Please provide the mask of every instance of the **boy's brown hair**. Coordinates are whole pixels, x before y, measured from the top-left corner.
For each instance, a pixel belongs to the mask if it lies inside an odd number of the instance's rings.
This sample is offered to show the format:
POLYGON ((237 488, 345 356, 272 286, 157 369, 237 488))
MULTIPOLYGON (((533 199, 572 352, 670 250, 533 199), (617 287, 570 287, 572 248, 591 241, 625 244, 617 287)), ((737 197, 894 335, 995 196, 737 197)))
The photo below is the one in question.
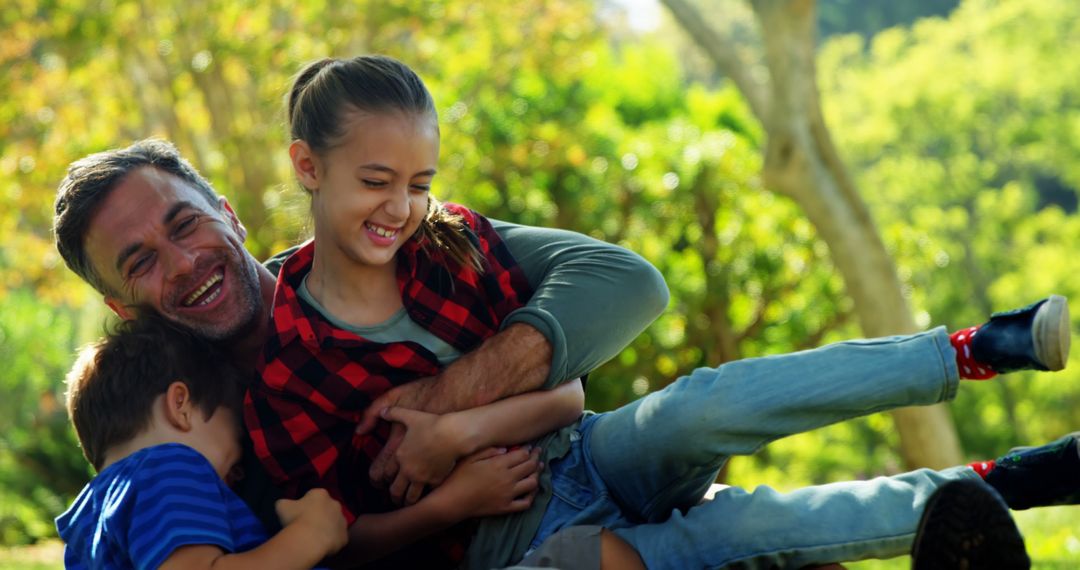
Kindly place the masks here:
POLYGON ((102 339, 84 348, 67 377, 67 407, 85 456, 97 471, 101 469, 107 449, 132 439, 148 427, 152 417, 152 407, 157 397, 165 393, 172 382, 181 381, 187 385, 193 401, 208 419, 221 405, 238 409, 246 380, 221 352, 207 341, 187 330, 158 316, 150 315, 133 320, 122 321, 102 339))

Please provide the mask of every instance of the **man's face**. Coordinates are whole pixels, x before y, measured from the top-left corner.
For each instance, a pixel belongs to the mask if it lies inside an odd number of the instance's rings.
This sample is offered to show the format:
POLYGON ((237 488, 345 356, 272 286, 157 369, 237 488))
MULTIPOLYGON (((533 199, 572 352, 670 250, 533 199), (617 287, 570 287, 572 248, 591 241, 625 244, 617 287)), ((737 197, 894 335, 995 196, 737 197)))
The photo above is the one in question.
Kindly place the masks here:
POLYGON ((92 217, 84 242, 90 262, 112 294, 105 297, 106 303, 122 318, 135 318, 138 307, 148 307, 212 340, 231 340, 251 330, 263 313, 256 261, 242 248, 245 230, 225 202, 222 210, 215 209, 203 194, 182 179, 152 167, 143 167, 128 174, 109 194, 92 217))

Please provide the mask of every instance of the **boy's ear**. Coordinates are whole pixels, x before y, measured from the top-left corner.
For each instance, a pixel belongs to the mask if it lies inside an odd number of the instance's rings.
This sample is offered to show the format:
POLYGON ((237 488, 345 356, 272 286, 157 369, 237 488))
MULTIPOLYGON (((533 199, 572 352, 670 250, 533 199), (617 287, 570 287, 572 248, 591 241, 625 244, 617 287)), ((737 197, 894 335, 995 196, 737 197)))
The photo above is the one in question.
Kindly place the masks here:
POLYGON ((319 188, 318 158, 312 151, 309 145, 304 140, 294 140, 289 147, 289 153, 295 174, 300 183, 309 191, 315 191, 319 188))
POLYGON ((186 384, 180 381, 174 381, 168 387, 163 400, 164 410, 164 415, 169 424, 179 431, 186 432, 191 430, 193 422, 193 414, 198 411, 191 401, 190 392, 186 384))

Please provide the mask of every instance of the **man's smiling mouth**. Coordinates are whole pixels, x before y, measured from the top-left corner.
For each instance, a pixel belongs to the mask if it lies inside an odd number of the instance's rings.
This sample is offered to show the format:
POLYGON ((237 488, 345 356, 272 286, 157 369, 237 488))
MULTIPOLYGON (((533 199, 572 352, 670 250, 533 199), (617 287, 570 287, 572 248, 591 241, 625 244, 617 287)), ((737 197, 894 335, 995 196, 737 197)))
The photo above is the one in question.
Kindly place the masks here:
POLYGON ((223 280, 223 272, 217 271, 212 275, 202 285, 183 300, 183 304, 186 308, 195 305, 198 300, 200 305, 204 305, 208 304, 217 298, 221 292, 220 288, 216 290, 205 298, 200 301, 199 300, 208 290, 223 280))

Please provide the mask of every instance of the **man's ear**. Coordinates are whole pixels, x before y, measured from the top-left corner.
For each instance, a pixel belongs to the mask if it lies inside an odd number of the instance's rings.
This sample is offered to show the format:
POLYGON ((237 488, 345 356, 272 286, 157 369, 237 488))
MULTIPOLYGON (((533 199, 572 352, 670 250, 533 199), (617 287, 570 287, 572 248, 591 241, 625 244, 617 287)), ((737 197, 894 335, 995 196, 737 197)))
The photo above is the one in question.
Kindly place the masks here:
POLYGON ((289 153, 295 174, 300 183, 309 191, 315 191, 319 188, 318 158, 312 151, 308 144, 302 140, 294 140, 289 147, 289 153))
POLYGON ((219 196, 219 202, 225 214, 226 219, 240 238, 241 242, 246 240, 247 231, 245 227, 240 221, 238 217, 226 198, 223 196, 219 196))
POLYGON ((164 411, 164 416, 170 425, 179 431, 186 432, 190 431, 194 420, 193 415, 199 411, 191 402, 190 391, 184 382, 177 380, 170 384, 163 399, 164 411))
POLYGON ((104 299, 105 304, 120 318, 123 320, 133 320, 136 316, 133 309, 114 297, 109 296, 105 296, 104 299))

